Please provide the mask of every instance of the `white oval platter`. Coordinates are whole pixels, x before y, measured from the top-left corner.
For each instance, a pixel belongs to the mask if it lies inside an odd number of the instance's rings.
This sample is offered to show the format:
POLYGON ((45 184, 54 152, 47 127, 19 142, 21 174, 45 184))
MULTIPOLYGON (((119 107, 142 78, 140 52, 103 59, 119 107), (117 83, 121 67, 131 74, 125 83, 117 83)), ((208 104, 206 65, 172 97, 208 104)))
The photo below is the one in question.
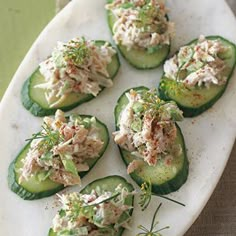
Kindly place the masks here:
MULTIPOLYGON (((32 73, 39 63, 48 56, 58 40, 63 41, 70 39, 76 36, 84 36, 91 39, 103 39, 111 41, 111 36, 107 26, 104 0, 73 0, 65 9, 54 18, 40 35, 31 48, 17 71, 0 105, 0 156, 1 160, 0 169, 0 235, 15 236, 46 236, 57 209, 55 205, 55 197, 51 197, 40 200, 30 201, 24 201, 8 189, 7 182, 8 166, 25 143, 24 140, 40 129, 41 119, 33 116, 22 107, 20 99, 20 90, 25 79, 32 73)), ((136 201, 131 231, 125 231, 124 236, 135 235, 140 231, 136 228, 140 224, 149 227, 155 209, 160 202, 164 203, 158 215, 159 227, 168 225, 171 227, 162 234, 166 236, 182 236, 198 216, 208 200, 221 176, 227 162, 236 135, 236 75, 235 72, 222 98, 209 110, 203 114, 193 119, 187 119, 180 124, 185 138, 190 164, 190 173, 186 184, 177 192, 169 196, 184 203, 187 207, 182 207, 156 197, 152 201, 150 206, 145 212, 141 212, 136 201)), ((168 6, 170 10, 170 19, 176 22, 176 35, 172 45, 172 53, 179 47, 202 34, 209 35, 221 35, 236 43, 236 22, 233 14, 224 0, 168 0, 168 6)), ((107 89, 98 96, 98 98, 80 106, 73 110, 80 113, 95 115, 106 123, 111 133, 114 129, 114 123, 113 110, 117 100, 121 93, 128 88, 143 85, 150 87, 157 87, 162 72, 162 68, 146 71, 139 71, 131 67, 121 58, 121 69, 115 80, 114 87, 107 89)), ((113 174, 118 174, 127 178, 130 182, 135 183, 127 176, 125 167, 121 159, 116 145, 111 141, 108 150, 92 171, 83 180, 83 186, 97 178, 113 174)), ((79 186, 72 189, 79 190, 79 186)))

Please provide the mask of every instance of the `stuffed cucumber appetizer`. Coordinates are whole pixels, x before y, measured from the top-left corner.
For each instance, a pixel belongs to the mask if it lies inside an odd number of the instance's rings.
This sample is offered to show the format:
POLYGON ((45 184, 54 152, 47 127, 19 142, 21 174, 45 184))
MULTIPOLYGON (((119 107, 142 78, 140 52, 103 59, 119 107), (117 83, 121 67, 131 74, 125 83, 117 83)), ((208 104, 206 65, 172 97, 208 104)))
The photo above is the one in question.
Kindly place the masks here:
POLYGON ((192 117, 200 114, 209 108, 221 97, 225 90, 235 67, 236 59, 236 52, 235 45, 227 40, 219 36, 207 36, 209 37, 200 36, 199 38, 180 48, 180 50, 170 59, 165 62, 164 67, 164 74, 159 85, 159 89, 160 97, 165 100, 174 100, 183 111, 185 117, 192 117))
POLYGON ((34 135, 12 163, 9 168, 8 180, 10 189, 24 199, 30 200, 37 199, 49 196, 59 191, 67 186, 81 184, 81 179, 85 174, 89 172, 105 151, 109 141, 109 134, 106 126, 94 117, 86 115, 79 115, 73 114, 66 118, 62 110, 57 110, 54 118, 48 117, 44 117, 44 122, 42 126, 42 131, 34 135))
POLYGON ((83 38, 74 38, 66 43, 58 42, 50 57, 41 63, 34 73, 25 81, 21 93, 21 99, 24 107, 36 116, 44 116, 54 114, 57 109, 65 111, 69 110, 77 106, 94 98, 105 88, 111 87, 113 84, 113 80, 119 69, 120 65, 118 56, 116 51, 108 42, 102 41, 96 41, 86 40, 83 38))
POLYGON ((152 185, 152 191, 157 194, 166 194, 178 190, 184 184, 187 179, 188 173, 188 162, 186 154, 184 139, 180 129, 175 122, 183 120, 182 112, 177 106, 175 102, 166 102, 159 99, 155 90, 149 90, 143 86, 126 91, 119 99, 115 111, 115 119, 117 131, 113 133, 114 142, 119 145, 121 155, 127 167, 127 173, 140 185, 145 182, 150 182, 152 185))
POLYGON ((109 27, 113 35, 113 39, 123 56, 130 64, 139 69, 149 69, 157 67, 164 61, 169 54, 171 39, 174 33, 174 23, 168 21, 167 14, 167 10, 164 4, 157 0, 126 0, 122 1, 118 0, 108 0, 108 4, 104 7, 107 9, 109 27))
POLYGON ((131 218, 133 207, 133 193, 134 189, 132 185, 126 181, 123 177, 117 176, 110 176, 96 180, 88 185, 79 193, 74 192, 65 195, 59 196, 62 207, 58 212, 53 221, 52 227, 49 232, 48 236, 84 235, 83 236, 89 235, 94 236, 121 236, 125 228, 128 228, 131 218))

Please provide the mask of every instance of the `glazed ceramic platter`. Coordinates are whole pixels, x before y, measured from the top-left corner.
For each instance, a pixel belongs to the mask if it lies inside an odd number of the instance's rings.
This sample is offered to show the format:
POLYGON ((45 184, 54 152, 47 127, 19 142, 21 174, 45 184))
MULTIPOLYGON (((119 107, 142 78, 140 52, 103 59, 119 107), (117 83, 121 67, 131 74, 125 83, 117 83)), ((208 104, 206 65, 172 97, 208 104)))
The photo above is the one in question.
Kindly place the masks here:
MULTIPOLYGON (((26 56, 16 73, 0 105, 0 154, 1 158, 0 171, 0 235, 15 236, 46 236, 57 209, 55 205, 55 197, 32 201, 24 201, 8 189, 7 182, 7 170, 10 163, 15 157, 25 143, 24 140, 40 129, 41 119, 33 116, 22 107, 20 99, 20 90, 25 79, 32 73, 39 63, 48 56, 58 40, 65 41, 76 36, 84 36, 91 39, 102 39, 111 41, 111 37, 106 20, 106 13, 104 9, 105 1, 83 0, 74 0, 58 15, 52 21, 40 35, 26 56)), ((149 227, 155 209, 160 202, 164 203, 158 215, 159 227, 169 225, 171 228, 162 233, 166 236, 182 236, 198 216, 208 200, 221 176, 227 162, 236 135, 236 108, 235 104, 236 98, 236 74, 234 73, 225 94, 212 108, 203 114, 193 119, 186 119, 180 123, 185 139, 190 163, 190 172, 187 182, 179 191, 169 195, 169 196, 186 204, 186 208, 158 198, 153 198, 150 206, 144 213, 140 211, 136 199, 131 231, 125 231, 125 236, 138 234, 137 225, 142 224, 149 227)), ((210 35, 221 35, 236 43, 236 20, 226 3, 222 0, 168 0, 168 6, 170 10, 170 19, 176 23, 176 35, 172 44, 172 54, 180 46, 197 37, 201 34, 210 35)), ((121 68, 112 88, 104 90, 97 98, 76 108, 73 112, 95 115, 107 124, 110 133, 115 130, 113 111, 117 100, 123 91, 129 88, 142 85, 152 88, 157 86, 162 73, 162 68, 146 71, 140 71, 130 67, 121 57, 121 68)), ((95 167, 83 180, 83 186, 98 178, 113 174, 122 175, 136 186, 126 173, 126 169, 121 159, 116 145, 111 141, 105 154, 95 167)), ((79 187, 74 187, 69 190, 79 190, 79 187)))

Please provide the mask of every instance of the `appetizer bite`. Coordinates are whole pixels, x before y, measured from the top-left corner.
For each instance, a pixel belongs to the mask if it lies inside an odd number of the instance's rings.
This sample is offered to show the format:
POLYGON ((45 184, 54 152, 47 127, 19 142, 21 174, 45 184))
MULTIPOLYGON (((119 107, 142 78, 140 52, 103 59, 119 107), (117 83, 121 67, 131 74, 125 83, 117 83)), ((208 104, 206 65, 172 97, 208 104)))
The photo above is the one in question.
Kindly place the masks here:
POLYGON ((10 189, 24 199, 30 200, 37 199, 49 196, 59 191, 67 186, 81 184, 81 178, 92 169, 92 168, 101 157, 105 151, 109 141, 109 134, 106 126, 94 117, 86 115, 79 115, 73 114, 66 118, 62 110, 57 110, 54 118, 48 117, 44 117, 44 122, 42 126, 42 131, 34 135, 12 163, 9 168, 8 182, 10 189))
POLYGON ((127 171, 138 185, 149 181, 152 185, 152 192, 159 194, 167 194, 177 190, 184 184, 187 179, 188 173, 188 162, 186 154, 184 139, 180 129, 175 122, 183 120, 182 112, 174 102, 166 102, 159 99, 155 90, 149 90, 143 86, 126 91, 119 99, 115 111, 115 119, 117 131, 113 133, 114 142, 119 145, 121 155, 127 167, 127 171))
POLYGON ((164 61, 169 54, 171 39, 174 33, 174 23, 168 21, 167 10, 163 2, 156 0, 108 0, 108 4, 104 7, 108 10, 108 21, 110 29, 113 35, 113 38, 121 53, 131 65, 139 69, 149 69, 157 67, 164 61))
POLYGON ((159 87, 160 98, 167 100, 174 100, 183 111, 185 117, 192 117, 200 114, 209 108, 221 97, 225 90, 235 67, 236 59, 236 54, 235 45, 227 40, 219 36, 207 36, 209 37, 200 36, 199 38, 180 48, 180 50, 170 59, 165 62, 164 67, 164 74, 161 80, 159 87))
POLYGON ((132 185, 126 181, 123 177, 117 176, 109 176, 104 178, 96 180, 88 185, 79 193, 71 193, 59 196, 62 206, 61 208, 53 220, 53 225, 49 232, 49 236, 77 235, 106 236, 121 236, 125 228, 127 228, 131 219, 133 207, 133 193, 134 189, 132 185))
POLYGON ((42 116, 54 114, 57 109, 65 111, 69 110, 77 106, 94 98, 105 88, 111 87, 114 83, 112 81, 119 69, 120 64, 116 50, 107 42, 103 41, 96 41, 86 40, 83 38, 74 38, 66 43, 58 42, 50 57, 44 61, 40 63, 39 67, 24 83, 21 93, 21 99, 24 107, 36 116, 42 116))

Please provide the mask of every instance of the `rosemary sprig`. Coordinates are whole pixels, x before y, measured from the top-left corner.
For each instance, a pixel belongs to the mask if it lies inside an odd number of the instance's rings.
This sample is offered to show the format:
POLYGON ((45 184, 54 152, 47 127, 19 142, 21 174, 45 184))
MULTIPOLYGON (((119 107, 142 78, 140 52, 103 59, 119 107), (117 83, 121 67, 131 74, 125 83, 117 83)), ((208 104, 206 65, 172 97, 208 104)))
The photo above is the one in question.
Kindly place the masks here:
POLYGON ((186 205, 182 203, 173 199, 167 197, 162 195, 158 194, 152 192, 152 185, 150 179, 148 182, 144 182, 141 186, 141 191, 139 204, 141 207, 142 211, 143 211, 147 208, 150 203, 151 199, 153 195, 170 201, 174 203, 178 204, 182 206, 184 206, 186 205))
POLYGON ((156 222, 156 217, 159 210, 162 205, 162 203, 160 203, 155 212, 153 217, 150 229, 149 231, 146 227, 142 226, 144 225, 139 225, 138 228, 144 232, 141 232, 136 235, 137 236, 160 236, 162 235, 158 232, 160 232, 164 230, 169 228, 169 226, 167 226, 157 230, 155 230, 156 227, 159 222, 157 220, 156 222))
POLYGON ((37 139, 41 139, 40 143, 39 144, 38 148, 41 149, 48 151, 49 151, 56 145, 63 141, 64 139, 63 137, 58 130, 53 130, 48 124, 44 122, 42 126, 42 131, 38 133, 32 135, 32 138, 26 139, 26 141, 28 141, 32 142, 32 141, 37 139))

